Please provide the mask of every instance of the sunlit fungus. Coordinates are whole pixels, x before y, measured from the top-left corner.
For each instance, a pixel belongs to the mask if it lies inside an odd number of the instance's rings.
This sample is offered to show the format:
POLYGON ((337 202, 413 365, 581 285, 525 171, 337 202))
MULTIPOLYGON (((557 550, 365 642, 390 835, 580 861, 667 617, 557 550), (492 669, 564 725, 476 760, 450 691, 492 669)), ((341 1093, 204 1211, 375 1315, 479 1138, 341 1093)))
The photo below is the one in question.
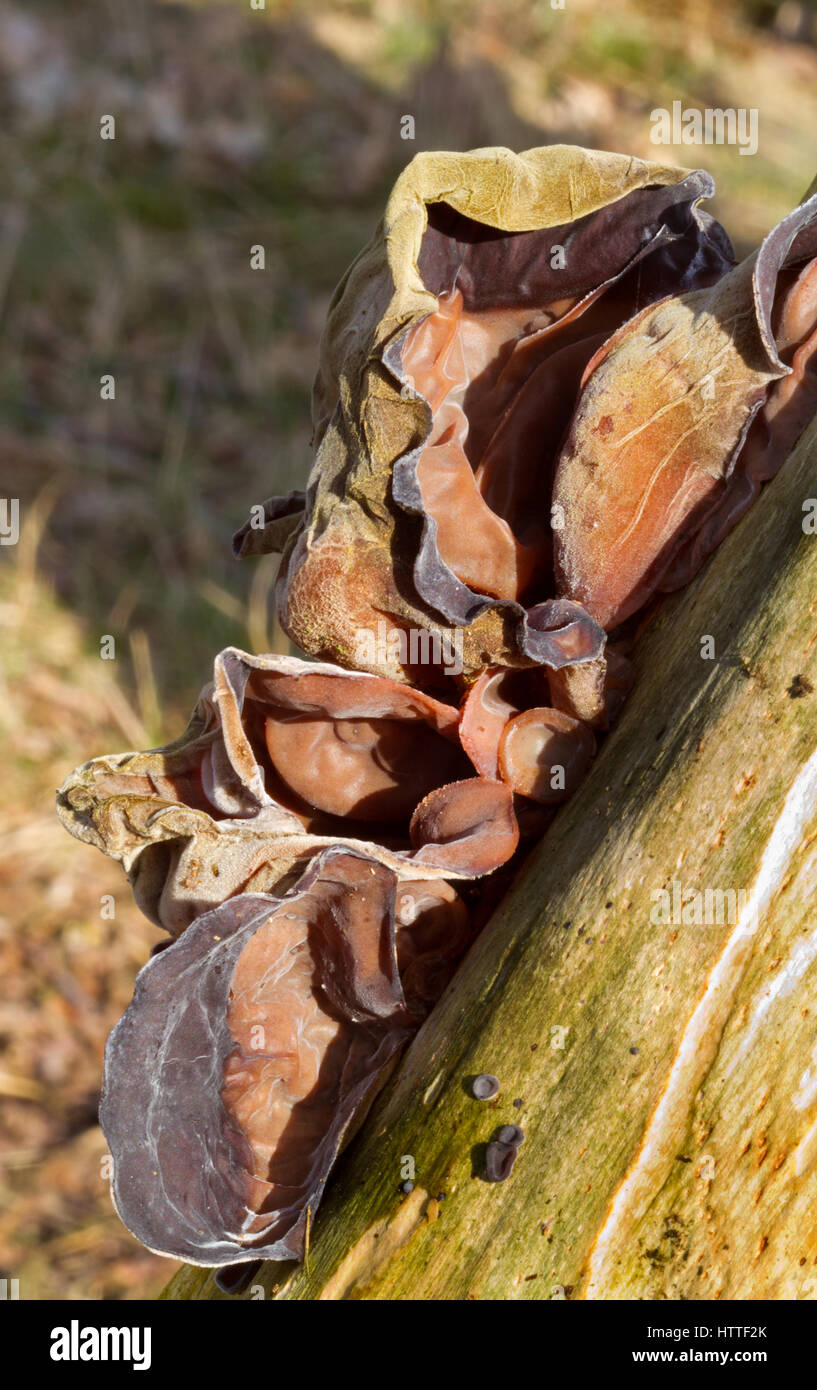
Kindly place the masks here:
MULTIPOLYGON (((523 855, 585 778, 637 679, 641 632, 669 591, 686 586, 778 470, 817 410, 817 194, 781 221, 753 256, 735 267, 727 234, 700 206, 714 191, 709 174, 561 145, 515 154, 506 149, 421 153, 401 173, 374 236, 344 277, 330 304, 313 397, 315 455, 307 489, 255 503, 233 546, 241 557, 282 552, 276 601, 282 626, 309 658, 220 651, 186 730, 164 747, 96 757, 68 776, 57 796, 66 829, 122 863, 140 909, 169 933, 137 978, 133 1001, 108 1042, 101 1119, 113 1158, 113 1198, 126 1225, 151 1250, 222 1269, 220 1288, 239 1293, 262 1258, 301 1260, 333 1161, 504 894, 523 855)), ((517 1125, 500 1126, 473 1172, 496 1184, 510 1176, 525 1134, 517 1125)), ((498 1109, 499 1079, 487 1072, 461 1080, 467 1094, 498 1109)), ((395 1205, 414 1190, 413 1175, 388 1175, 395 1205)))
POLYGON ((341 843, 374 856, 402 877, 416 877, 416 862, 429 877, 472 877, 491 872, 512 855, 519 836, 508 791, 483 784, 459 743, 459 708, 393 681, 288 657, 254 656, 229 648, 215 659, 213 682, 203 690, 190 724, 181 737, 161 749, 99 757, 73 772, 58 793, 58 810, 68 830, 124 863, 142 911, 175 935, 205 910, 242 891, 271 891, 287 885, 317 851, 341 843))
POLYGON ((317 857, 296 887, 286 896, 240 895, 196 920, 174 944, 151 960, 138 977, 134 999, 108 1042, 101 1121, 113 1159, 112 1191, 119 1214, 134 1234, 149 1248, 205 1265, 228 1265, 260 1257, 290 1259, 302 1256, 307 1224, 314 1215, 338 1147, 390 1059, 404 1046, 436 998, 470 939, 465 909, 448 886, 419 881, 400 890, 413 901, 407 922, 397 918, 397 876, 375 860, 334 848, 317 857))
MULTIPOLYGON (((465 673, 493 665, 542 664, 554 668, 599 657, 604 633, 583 606, 558 596, 554 576, 553 472, 587 364, 627 320, 652 302, 714 283, 732 263, 729 239, 699 204, 714 190, 709 175, 566 146, 554 146, 518 155, 503 149, 419 154, 398 179, 379 230, 344 278, 330 309, 314 396, 315 461, 299 526, 290 521, 278 591, 280 618, 293 639, 310 652, 385 674, 433 685, 443 664, 395 647, 373 651, 358 636, 384 618, 397 630, 460 631, 465 673)), ((270 501, 269 547, 280 547, 282 500, 270 501)), ((235 540, 240 554, 262 545, 249 522, 235 540)))

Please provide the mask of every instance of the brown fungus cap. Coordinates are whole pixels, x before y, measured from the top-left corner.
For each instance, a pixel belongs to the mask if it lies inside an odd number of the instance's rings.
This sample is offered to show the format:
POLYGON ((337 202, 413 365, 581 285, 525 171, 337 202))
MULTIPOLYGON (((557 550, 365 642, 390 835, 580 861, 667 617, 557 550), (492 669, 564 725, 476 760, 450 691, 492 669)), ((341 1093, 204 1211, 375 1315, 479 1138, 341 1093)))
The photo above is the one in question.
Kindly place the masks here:
POLYGON ((275 776, 297 798, 295 803, 307 816, 316 811, 360 821, 387 823, 408 821, 417 802, 433 788, 452 779, 463 770, 463 760, 457 739, 458 716, 454 708, 393 682, 348 674, 312 674, 308 667, 297 676, 255 676, 246 694, 261 706, 265 743, 275 776))
POLYGON ((556 564, 560 594, 582 604, 604 629, 613 629, 643 606, 655 592, 684 585, 754 500, 764 479, 773 476, 817 407, 817 290, 814 267, 817 250, 817 194, 792 212, 769 234, 758 251, 713 286, 663 300, 632 318, 589 362, 579 404, 557 466, 553 497, 564 523, 556 533, 556 564))
POLYGON ((595 753, 596 742, 592 731, 584 724, 559 710, 543 707, 527 710, 511 719, 504 729, 499 746, 499 766, 502 779, 514 792, 546 805, 566 800, 581 781, 595 753))
MULTIPOLYGON (((204 689, 186 733, 165 748, 97 758, 74 771, 58 792, 58 812, 69 831, 120 861, 128 872, 138 905, 151 919, 176 935, 204 911, 241 892, 267 892, 289 885, 315 853, 339 842, 374 857, 401 877, 416 877, 410 831, 412 814, 425 797, 451 782, 461 787, 471 768, 458 742, 459 709, 399 683, 288 657, 252 656, 229 647, 215 659, 213 683, 204 689)), ((460 841, 448 843, 444 867, 425 857, 425 876, 474 877, 499 867, 502 839, 489 857, 471 825, 460 841)))
MULTIPOLYGON (((367 649, 358 638, 384 620, 397 632, 427 631, 457 638, 457 664, 467 677, 489 666, 543 664, 555 669, 601 656, 604 634, 579 603, 556 596, 552 559, 551 475, 585 364, 598 347, 633 313, 664 295, 712 283, 732 262, 724 232, 698 205, 714 188, 708 175, 558 144, 517 155, 506 149, 421 153, 405 168, 392 192, 381 227, 344 278, 331 306, 314 394, 316 452, 302 520, 289 534, 277 590, 283 626, 305 651, 432 687, 453 669, 436 654, 416 663, 398 646, 367 649)), ((269 549, 278 548, 294 502, 269 502, 269 549)), ((251 544, 246 526, 235 540, 240 554, 251 544)))
POLYGON ((490 873, 511 858, 519 842, 519 828, 510 791, 502 783, 482 778, 472 778, 442 787, 430 793, 417 808, 411 821, 411 837, 417 863, 445 870, 456 868, 466 853, 476 875, 490 873))
POLYGON ((481 777, 499 779, 499 745, 502 733, 509 719, 527 707, 539 705, 549 700, 549 679, 542 670, 518 671, 506 669, 485 671, 470 688, 463 700, 459 740, 481 777))
POLYGON ((295 889, 286 896, 241 895, 197 919, 179 940, 152 959, 138 977, 133 1001, 108 1041, 100 1120, 113 1158, 112 1192, 119 1213, 128 1228, 150 1249, 203 1265, 218 1266, 257 1258, 301 1259, 308 1219, 314 1218, 327 1177, 346 1132, 388 1062, 411 1036, 470 941, 466 910, 448 885, 413 880, 400 890, 403 925, 396 919, 397 879, 393 872, 374 860, 334 847, 315 859, 295 889))
POLYGON ((608 642, 603 655, 595 661, 563 668, 559 671, 550 673, 549 684, 552 706, 568 713, 599 730, 606 730, 614 723, 634 684, 635 668, 621 644, 608 642))

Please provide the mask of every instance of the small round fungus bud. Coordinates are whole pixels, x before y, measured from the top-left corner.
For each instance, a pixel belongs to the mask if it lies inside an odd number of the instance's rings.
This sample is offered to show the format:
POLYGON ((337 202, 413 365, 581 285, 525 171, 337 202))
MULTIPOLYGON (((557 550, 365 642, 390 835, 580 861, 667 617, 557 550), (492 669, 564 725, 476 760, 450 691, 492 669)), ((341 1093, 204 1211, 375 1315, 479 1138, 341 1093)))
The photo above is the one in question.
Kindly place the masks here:
POLYGON ((518 1126, 514 1125, 506 1125, 501 1127, 496 1136, 497 1141, 501 1143, 517 1147, 524 1141, 525 1137, 524 1131, 518 1126))
POLYGON ((490 1074, 482 1073, 475 1077, 472 1084, 472 1093, 477 1100, 488 1100, 493 1098, 498 1094, 500 1087, 499 1079, 490 1074))

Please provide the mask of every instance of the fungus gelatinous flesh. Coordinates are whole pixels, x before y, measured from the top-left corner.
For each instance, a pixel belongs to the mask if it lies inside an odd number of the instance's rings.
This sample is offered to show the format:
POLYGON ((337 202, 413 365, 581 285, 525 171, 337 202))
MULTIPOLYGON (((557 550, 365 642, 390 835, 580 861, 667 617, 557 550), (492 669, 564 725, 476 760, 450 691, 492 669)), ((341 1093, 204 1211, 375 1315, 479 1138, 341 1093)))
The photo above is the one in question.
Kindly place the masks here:
POLYGON ((495 870, 514 851, 519 833, 506 799, 483 788, 459 742, 459 708, 391 680, 289 657, 253 656, 229 647, 215 658, 213 683, 205 688, 186 732, 165 748, 98 758, 77 769, 58 792, 58 809, 67 828, 125 864, 140 908, 176 936, 205 911, 240 892, 269 892, 290 884, 312 855, 336 843, 370 853, 404 878, 416 877, 414 840, 427 877, 476 877, 495 870), (412 820, 431 795, 437 813, 412 820), (459 843, 451 834, 456 822, 463 826, 459 843))
POLYGON ((481 1073, 472 1080, 472 1093, 475 1098, 481 1101, 493 1099, 499 1093, 500 1085, 498 1078, 488 1073, 481 1073))
POLYGON ((571 428, 557 465, 553 496, 565 523, 556 534, 556 567, 560 593, 582 604, 606 630, 616 628, 658 592, 688 584, 706 557, 751 505, 763 482, 775 474, 817 408, 817 194, 780 222, 753 256, 728 273, 713 287, 671 297, 633 317, 589 363, 571 428))
POLYGON ((404 380, 430 404, 432 425, 415 466, 425 512, 435 522, 438 558, 473 592, 530 606, 555 594, 550 501, 554 467, 587 363, 624 322, 645 304, 676 288, 683 256, 699 259, 689 276, 698 285, 717 279, 727 265, 723 246, 685 208, 684 234, 670 255, 664 240, 645 230, 664 218, 678 190, 636 190, 620 203, 567 227, 502 235, 440 203, 430 207, 418 265, 425 284, 437 294, 438 310, 411 329, 402 347, 401 362, 404 380), (612 233, 609 258, 601 261, 591 228, 612 233), (569 238, 570 258, 558 254, 569 238))
MULTIPOLYGON (((396 1057, 429 1013, 507 885, 520 836, 540 834, 581 780, 635 679, 629 651, 639 612, 655 595, 685 585, 778 469, 817 410, 817 194, 781 221, 754 255, 735 268, 728 237, 699 204, 714 191, 709 175, 556 145, 517 156, 505 150, 421 154, 400 176, 379 229, 333 297, 313 399, 317 457, 307 492, 270 499, 235 539, 239 554, 284 550, 276 595, 282 624, 308 653, 340 664, 222 651, 185 734, 164 748, 93 759, 65 781, 57 800, 66 827, 124 864, 140 907, 178 938, 154 952, 108 1045, 101 1119, 113 1159, 112 1192, 125 1224, 152 1250, 223 1269, 221 1287, 238 1292, 262 1258, 300 1259, 334 1159, 396 1057), (486 889, 460 896, 450 882, 493 875, 486 889)), ((510 1175, 525 1132, 509 1123, 486 1145, 484 1178, 500 1183, 510 1175)), ((493 1100, 500 1082, 486 1073, 470 1082, 476 1100, 493 1100)))
POLYGON ((510 719, 526 707, 549 703, 549 690, 548 677, 543 670, 536 668, 530 671, 497 670, 484 672, 470 688, 463 702, 459 733, 462 745, 481 777, 499 778, 499 745, 504 728, 510 719))
POLYGON ((121 1217, 143 1243, 155 1250, 206 1265, 232 1264, 247 1259, 301 1257, 308 1219, 315 1214, 326 1178, 345 1132, 388 1061, 403 1046, 438 995, 471 937, 464 905, 448 885, 416 880, 398 887, 395 875, 375 860, 332 849, 315 860, 294 891, 283 898, 242 894, 194 922, 177 942, 151 960, 139 976, 133 1001, 108 1042, 101 1121, 114 1161, 113 1193, 121 1217))
POLYGON ((546 804, 565 800, 581 781, 594 755, 596 744, 592 731, 584 724, 559 710, 542 707, 527 710, 511 719, 505 727, 499 746, 499 765, 503 780, 516 792, 538 802, 546 804))
POLYGON ((428 795, 415 811, 411 824, 411 835, 415 862, 445 869, 462 862, 465 850, 475 873, 488 872, 487 865, 498 866, 510 859, 519 841, 519 828, 510 789, 501 783, 482 778, 471 778, 438 789, 428 795))
MULTIPOLYGON (((300 526, 289 533, 276 592, 280 619, 294 641, 316 654, 434 687, 440 680, 440 660, 413 661, 400 646, 370 646, 355 639, 382 620, 400 630, 463 635, 458 667, 471 677, 487 666, 545 665, 552 669, 601 657, 604 634, 580 603, 558 598, 553 561, 554 532, 560 523, 551 506, 554 468, 588 362, 628 318, 663 296, 713 284, 734 261, 728 237, 700 205, 714 191, 710 175, 566 146, 554 146, 517 155, 507 150, 420 154, 395 185, 381 228, 346 276, 330 311, 313 398, 318 451, 300 526)), ((281 519, 295 503, 282 499, 268 503, 270 549, 280 545, 281 519)), ((245 554, 250 537, 245 525, 234 543, 245 554)))

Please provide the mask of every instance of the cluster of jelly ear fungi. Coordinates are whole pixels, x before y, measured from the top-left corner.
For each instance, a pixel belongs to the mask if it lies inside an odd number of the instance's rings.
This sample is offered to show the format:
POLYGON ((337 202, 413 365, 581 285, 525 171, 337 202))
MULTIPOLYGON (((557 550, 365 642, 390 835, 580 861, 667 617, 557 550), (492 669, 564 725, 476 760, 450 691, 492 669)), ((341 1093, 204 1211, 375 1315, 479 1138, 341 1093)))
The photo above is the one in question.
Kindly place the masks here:
MULTIPOLYGON (((554 670, 601 658, 606 636, 585 606, 558 590, 554 562, 553 480, 559 452, 587 366, 613 334, 647 303, 715 283, 734 262, 727 234, 699 205, 714 190, 710 177, 562 147, 518 157, 505 152, 473 152, 456 170, 414 160, 394 190, 383 225, 342 284, 329 316, 315 396, 316 461, 305 498, 271 499, 266 505, 269 548, 285 548, 278 588, 279 617, 295 642, 314 654, 349 660, 355 626, 384 615, 394 626, 453 630, 463 637, 465 674, 475 676, 487 666, 544 665, 554 670), (479 219, 480 186, 502 190, 479 219), (388 309, 379 324, 370 302, 378 298, 388 309), (319 611, 328 592, 334 594, 330 612, 319 611), (461 182, 469 196, 444 193, 461 182), (518 208, 506 192, 519 190, 518 208)), ((377 657, 366 668, 424 684, 438 679, 440 663, 377 657)), ((250 553, 265 544, 248 523, 235 537, 238 554, 250 553)))
MULTIPOLYGON (((817 407, 817 196, 782 221, 750 260, 734 268, 728 238, 698 204, 713 188, 703 172, 650 182, 642 170, 640 185, 565 223, 510 231, 473 219, 440 198, 428 203, 413 262, 424 303, 381 340, 378 326, 358 324, 356 370, 394 381, 411 448, 373 459, 359 445, 379 434, 342 421, 361 384, 317 390, 319 452, 308 491, 264 503, 263 526, 246 525, 235 540, 240 555, 283 547, 280 616, 311 653, 337 662, 222 652, 186 732, 167 748, 94 759, 67 779, 57 801, 67 829, 122 861, 142 909, 176 938, 141 971, 132 1003, 108 1043, 101 1121, 114 1158, 113 1198, 126 1225, 151 1249, 208 1266, 300 1257, 334 1158, 394 1061, 439 996, 487 914, 477 879, 500 885, 515 857, 579 784, 631 687, 634 624, 656 594, 686 583, 778 468, 817 407), (339 587, 327 588, 327 563, 354 548, 358 513, 366 516, 370 615, 466 634, 490 616, 461 673, 444 678, 424 664, 356 671, 354 650, 338 648, 338 596, 350 622, 366 607, 341 563, 339 587), (359 479, 378 477, 375 501, 359 479), (714 374, 714 405, 702 388, 714 374)), ((351 271, 335 298, 335 334, 372 308, 351 271)), ((341 379, 344 353, 333 343, 328 352, 341 379)))
POLYGON ((708 183, 700 172, 669 188, 642 189, 567 228, 502 236, 440 203, 430 209, 417 267, 437 298, 438 310, 399 334, 382 360, 429 405, 429 429, 423 443, 393 463, 392 497, 398 506, 424 521, 412 569, 417 595, 443 619, 467 627, 488 606, 504 606, 517 620, 517 644, 524 657, 561 673, 601 658, 605 641, 657 593, 685 586, 779 468, 817 407, 817 195, 798 207, 772 231, 755 254, 736 267, 723 230, 696 209, 708 183), (569 246, 567 265, 553 255, 563 242, 569 246))
POLYGON ((390 1060, 412 1035, 446 984, 480 924, 481 904, 470 883, 510 862, 521 839, 513 792, 500 780, 478 776, 459 739, 459 708, 391 680, 291 657, 256 656, 229 649, 220 653, 186 732, 166 748, 97 758, 75 770, 58 792, 58 810, 68 830, 124 863, 140 907, 176 939, 156 953, 139 977, 134 999, 107 1046, 101 1122, 112 1152, 114 1203, 128 1226, 149 1248, 206 1265, 234 1264, 261 1257, 298 1258, 338 1146, 390 1060))

